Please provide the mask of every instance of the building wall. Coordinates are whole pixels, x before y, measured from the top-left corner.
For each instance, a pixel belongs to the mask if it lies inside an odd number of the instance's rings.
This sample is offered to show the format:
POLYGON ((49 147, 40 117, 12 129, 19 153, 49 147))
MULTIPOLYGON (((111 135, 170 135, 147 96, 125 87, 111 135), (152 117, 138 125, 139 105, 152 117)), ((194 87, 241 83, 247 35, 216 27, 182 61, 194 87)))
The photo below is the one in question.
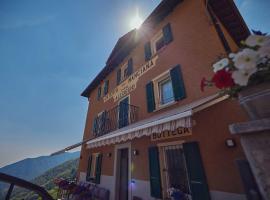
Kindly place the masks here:
MULTIPOLYGON (((200 80, 204 77, 209 77, 213 74, 211 65, 217 60, 218 56, 226 54, 220 40, 205 8, 204 1, 191 0, 181 2, 174 10, 174 11, 152 30, 140 30, 144 36, 142 40, 138 45, 131 53, 119 66, 122 66, 131 56, 133 59, 133 72, 145 64, 144 53, 144 44, 149 40, 169 22, 171 25, 173 36, 173 41, 158 53, 158 58, 155 67, 138 79, 136 90, 130 92, 130 104, 139 106, 139 120, 144 119, 192 102, 201 98, 206 97, 217 92, 216 88, 210 88, 203 92, 200 91, 200 80), (182 65, 181 66, 187 97, 171 106, 151 113, 147 112, 145 87, 148 82, 165 71, 173 67, 178 64, 182 65)), ((234 163, 235 159, 244 157, 238 138, 229 134, 228 125, 233 122, 244 121, 245 117, 237 103, 232 101, 226 101, 213 106, 194 115, 193 118, 197 124, 193 127, 193 135, 180 138, 186 141, 199 141, 201 150, 202 157, 208 180, 209 187, 216 199, 221 198, 223 194, 219 191, 226 192, 227 195, 231 193, 243 193, 243 189, 237 169, 234 163), (225 146, 225 138, 235 138, 237 142, 237 147, 230 149, 225 146)), ((151 142, 149 137, 131 140, 131 149, 139 149, 139 155, 132 158, 133 167, 132 174, 132 178, 141 183, 141 188, 149 186, 148 157, 148 146, 156 145, 156 142, 151 142)), ((97 88, 90 94, 89 101, 89 105, 84 134, 84 139, 88 139, 94 136, 91 133, 93 118, 100 112, 104 110, 110 110, 119 103, 111 99, 106 103, 101 99, 97 101, 97 88)), ((113 181, 114 173, 114 145, 91 149, 91 153, 102 152, 103 154, 101 183, 108 181, 113 181), (111 157, 107 156, 108 153, 112 153, 111 157)), ((84 145, 82 148, 79 169, 80 172, 86 172, 88 156, 90 155, 90 150, 84 145)), ((109 93, 117 86, 116 81, 116 76, 117 68, 107 78, 109 81, 109 93)), ((225 28, 222 25, 222 29, 233 51, 237 50, 237 46, 229 35, 225 28)))
MULTIPOLYGON (((178 139, 186 142, 193 141, 197 141, 199 142, 201 154, 207 177, 209 186, 211 190, 217 190, 235 193, 239 193, 243 192, 242 184, 240 180, 240 176, 235 164, 235 159, 245 158, 240 143, 239 138, 231 135, 228 129, 228 125, 237 121, 241 121, 246 119, 245 115, 239 106, 237 102, 232 102, 231 100, 227 100, 197 113, 196 113, 192 119, 195 120, 196 125, 192 129, 192 135, 183 137, 178 139), (226 138, 235 138, 238 147, 232 148, 226 147, 225 142, 226 138)), ((139 149, 139 155, 134 157, 133 158, 134 169, 131 177, 142 180, 149 180, 149 174, 148 169, 142 170, 142 166, 148 166, 148 147, 153 146, 159 143, 174 141, 176 139, 171 139, 152 142, 150 138, 146 136, 132 141, 132 149, 139 149)))
MULTIPOLYGON (((158 54, 158 59, 155 67, 141 77, 138 82, 136 90, 132 91, 130 94, 130 104, 139 106, 139 119, 143 119, 191 102, 197 99, 208 96, 218 91, 214 88, 210 88, 206 91, 202 93, 199 88, 200 80, 204 77, 211 77, 212 73, 212 65, 221 54, 225 54, 223 47, 206 10, 203 1, 191 0, 187 1, 184 1, 177 6, 174 11, 152 30, 139 30, 144 36, 142 40, 139 44, 123 62, 118 66, 122 66, 131 56, 133 59, 134 67, 133 71, 139 68, 145 63, 144 56, 144 44, 152 38, 154 34, 161 30, 167 23, 171 24, 174 40, 161 51, 158 54), (146 106, 146 97, 145 86, 149 80, 154 78, 163 72, 173 67, 178 64, 181 65, 187 96, 187 98, 178 102, 173 106, 158 111, 153 113, 148 113, 146 106)), ((94 117, 100 112, 104 110, 109 110, 118 104, 118 102, 113 102, 112 99, 105 103, 102 99, 97 100, 97 87, 90 95, 89 107, 86 122, 84 134, 84 139, 92 138, 91 130, 94 117)), ((116 81, 116 74, 117 68, 106 78, 109 80, 109 93, 117 86, 116 81)), ((224 28, 223 29, 232 49, 235 50, 237 46, 224 28)))
MULTIPOLYGON (((245 199, 243 193, 243 186, 241 180, 235 161, 237 159, 241 159, 245 158, 240 144, 239 137, 231 135, 228 129, 229 124, 246 120, 246 116, 242 109, 238 106, 238 102, 234 100, 226 100, 196 113, 192 119, 196 122, 192 129, 192 135, 174 139, 169 139, 152 142, 150 137, 144 136, 141 138, 130 141, 132 150, 138 150, 139 155, 135 156, 131 155, 131 160, 132 164, 131 175, 132 180, 135 180, 134 192, 136 192, 147 199, 150 198, 150 188, 148 162, 148 147, 157 145, 159 143, 171 142, 177 140, 181 140, 185 142, 198 141, 208 183, 209 189, 214 200, 229 197, 232 199, 245 199), (232 148, 228 148, 225 144, 225 140, 232 137, 236 142, 236 147, 232 148)), ((100 184, 107 188, 110 187, 113 195, 114 187, 105 182, 110 182, 114 183, 115 179, 114 170, 115 146, 120 144, 114 144, 116 145, 105 146, 93 149, 91 149, 91 153, 100 152, 103 154, 102 167, 102 179, 107 181, 100 184), (111 153, 111 157, 107 157, 108 153, 111 153)), ((82 171, 86 170, 85 166, 82 171)))

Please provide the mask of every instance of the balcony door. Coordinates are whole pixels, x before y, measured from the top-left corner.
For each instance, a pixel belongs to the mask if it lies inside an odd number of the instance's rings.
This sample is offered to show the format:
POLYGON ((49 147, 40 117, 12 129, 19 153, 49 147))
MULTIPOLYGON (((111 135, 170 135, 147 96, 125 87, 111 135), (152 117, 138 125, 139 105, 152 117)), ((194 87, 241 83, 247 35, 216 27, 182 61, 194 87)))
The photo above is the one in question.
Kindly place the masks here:
POLYGON ((126 97, 120 101, 119 104, 119 109, 118 124, 119 128, 121 128, 127 126, 129 123, 129 97, 126 97))

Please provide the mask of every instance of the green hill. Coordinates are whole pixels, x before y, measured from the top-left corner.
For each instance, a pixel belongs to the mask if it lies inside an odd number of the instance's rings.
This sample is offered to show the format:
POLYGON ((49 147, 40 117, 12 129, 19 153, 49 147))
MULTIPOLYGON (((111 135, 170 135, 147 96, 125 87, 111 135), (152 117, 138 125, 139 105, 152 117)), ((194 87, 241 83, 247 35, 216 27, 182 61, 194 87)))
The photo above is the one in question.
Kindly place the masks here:
POLYGON ((42 156, 34 158, 28 158, 11 164, 0 168, 0 172, 24 179, 25 180, 32 180, 46 172, 46 171, 63 163, 69 160, 78 158, 80 156, 80 152, 74 152, 72 153, 65 153, 53 156, 42 156))
MULTIPOLYGON (((31 181, 32 182, 43 187, 56 199, 57 189, 52 181, 56 178, 75 179, 76 177, 77 170, 79 159, 73 159, 75 160, 71 160, 64 162, 64 163, 53 168, 47 171, 43 174, 39 176, 31 181)), ((23 200, 21 199, 28 200, 35 200, 39 198, 33 193, 26 190, 20 188, 16 188, 13 192, 12 194, 13 194, 11 199, 14 200, 23 200)))

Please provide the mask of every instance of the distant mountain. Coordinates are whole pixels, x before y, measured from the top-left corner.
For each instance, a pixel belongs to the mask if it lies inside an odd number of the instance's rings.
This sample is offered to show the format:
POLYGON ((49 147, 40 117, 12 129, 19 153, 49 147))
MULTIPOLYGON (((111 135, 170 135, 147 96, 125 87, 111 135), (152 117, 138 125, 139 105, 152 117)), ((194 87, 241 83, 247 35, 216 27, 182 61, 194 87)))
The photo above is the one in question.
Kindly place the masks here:
POLYGON ((75 152, 73 153, 64 153, 59 155, 51 156, 43 156, 35 158, 28 158, 17 162, 6 166, 1 168, 0 167, 0 172, 4 173, 21 178, 27 180, 31 180, 38 176, 42 174, 46 171, 60 164, 65 162, 65 161, 77 158, 80 156, 80 152, 75 152))
MULTIPOLYGON (((43 187, 56 199, 57 189, 53 182, 55 178, 61 178, 68 179, 72 180, 76 178, 77 168, 78 168, 79 158, 71 160, 70 160, 63 163, 47 171, 41 175, 30 181, 32 182, 43 187)), ((22 200, 20 199, 28 200, 37 199, 37 197, 32 193, 23 189, 15 189, 13 193, 12 194, 12 200, 22 200)))
MULTIPOLYGON (((6 166, 2 168, 0 168, 0 172, 7 174, 24 179, 29 181, 41 175, 45 172, 52 168, 53 168, 69 160, 75 159, 79 157, 80 156, 80 152, 74 152, 72 153, 65 153, 53 156, 43 156, 35 158, 28 158, 17 162, 6 166)), ((9 186, 8 184, 1 182, 0 183, 0 199, 2 199, 2 193, 5 193, 9 186)))

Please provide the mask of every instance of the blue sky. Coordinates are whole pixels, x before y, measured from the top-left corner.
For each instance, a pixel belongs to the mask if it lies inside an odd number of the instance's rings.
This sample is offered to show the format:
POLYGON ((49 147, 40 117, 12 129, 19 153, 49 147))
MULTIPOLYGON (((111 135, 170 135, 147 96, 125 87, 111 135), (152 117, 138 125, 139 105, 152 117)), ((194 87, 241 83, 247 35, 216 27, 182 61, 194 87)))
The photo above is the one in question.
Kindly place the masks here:
MULTIPOLYGON (((81 92, 101 69, 119 37, 130 30, 129 23, 137 8, 143 20, 161 0, 115 0, 111 1, 103 0, 0 0, 0 167, 26 157, 33 157, 50 153, 77 142, 82 139, 88 100, 80 96, 81 92)), ((270 33, 269 13, 270 1, 264 0, 236 0, 237 5, 250 28, 270 33)))

